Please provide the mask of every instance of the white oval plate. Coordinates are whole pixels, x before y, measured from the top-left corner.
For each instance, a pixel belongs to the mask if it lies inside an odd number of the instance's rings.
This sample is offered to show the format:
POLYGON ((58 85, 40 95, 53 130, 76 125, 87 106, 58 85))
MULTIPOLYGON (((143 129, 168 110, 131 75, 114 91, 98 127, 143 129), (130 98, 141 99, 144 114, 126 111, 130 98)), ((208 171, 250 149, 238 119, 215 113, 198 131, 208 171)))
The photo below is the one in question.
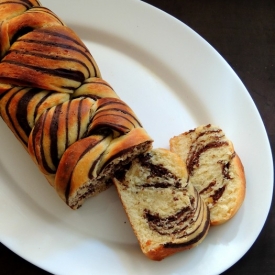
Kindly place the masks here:
POLYGON ((199 247, 175 255, 160 262, 149 261, 141 252, 136 239, 131 229, 114 188, 86 202, 80 210, 72 211, 63 203, 38 170, 2 121, 0 125, 1 133, 0 154, 0 216, 1 220, 0 229, 1 242, 22 257, 40 267, 54 274, 159 274, 218 274, 230 267, 244 255, 256 239, 263 226, 270 207, 273 188, 273 172, 271 152, 265 129, 258 112, 246 89, 233 71, 218 53, 205 41, 185 25, 174 18, 138 0, 42 0, 43 4, 54 11, 71 27, 75 30, 88 46, 97 61, 103 76, 115 89, 122 99, 134 109, 144 126, 155 140, 155 147, 168 147, 169 138, 204 123, 219 124, 234 143, 235 147, 243 162, 247 178, 247 192, 245 201, 241 209, 233 219, 222 226, 212 228, 206 239, 199 247))

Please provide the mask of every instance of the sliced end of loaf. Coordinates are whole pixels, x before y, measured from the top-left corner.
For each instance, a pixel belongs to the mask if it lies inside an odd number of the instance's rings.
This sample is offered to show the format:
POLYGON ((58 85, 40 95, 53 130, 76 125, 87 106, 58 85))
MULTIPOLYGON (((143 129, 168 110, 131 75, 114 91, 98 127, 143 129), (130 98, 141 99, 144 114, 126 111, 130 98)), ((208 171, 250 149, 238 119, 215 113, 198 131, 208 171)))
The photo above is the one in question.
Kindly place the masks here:
POLYGON ((105 190, 112 185, 112 178, 115 172, 122 166, 126 164, 139 155, 149 150, 152 146, 152 140, 143 128, 136 128, 127 134, 114 139, 110 136, 94 135, 78 141, 69 147, 63 155, 60 161, 55 178, 55 188, 60 197, 73 209, 79 208, 87 198, 94 196, 105 190))

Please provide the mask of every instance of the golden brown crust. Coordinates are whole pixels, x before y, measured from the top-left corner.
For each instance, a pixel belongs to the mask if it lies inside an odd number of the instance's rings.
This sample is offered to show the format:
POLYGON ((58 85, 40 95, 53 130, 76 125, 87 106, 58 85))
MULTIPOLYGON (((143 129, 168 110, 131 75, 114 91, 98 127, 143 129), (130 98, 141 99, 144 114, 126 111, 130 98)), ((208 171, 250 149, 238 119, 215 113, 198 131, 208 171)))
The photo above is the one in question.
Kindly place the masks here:
POLYGON ((7 20, 21 14, 30 8, 34 6, 40 6, 40 2, 36 0, 31 0, 27 1, 21 0, 14 1, 6 0, 1 0, 0 3, 1 3, 0 8, 0 21, 7 20))
MULTIPOLYGON (((60 92, 71 93, 80 86, 85 79, 91 77, 100 77, 100 72, 93 58, 87 49, 73 31, 67 27, 62 25, 59 25, 36 29, 26 34, 16 43, 12 45, 0 64, 0 79, 1 83, 6 83, 21 86, 33 87, 60 92)), ((37 26, 29 26, 32 28, 37 26)))
POLYGON ((78 97, 82 97, 82 96, 86 97, 90 97, 95 100, 99 99, 100 98, 119 98, 118 96, 109 83, 102 79, 97 77, 91 77, 87 79, 86 79, 78 89, 74 92, 72 96, 73 98, 78 97))
POLYGON ((200 241, 195 244, 187 246, 175 248, 168 248, 163 245, 161 245, 157 248, 153 250, 150 250, 146 253, 144 254, 150 259, 156 261, 160 261, 168 257, 180 252, 184 251, 189 250, 200 244, 205 238, 207 234, 205 234, 200 241))
POLYGON ((55 174, 60 158, 69 146, 83 137, 90 122, 90 111, 95 102, 88 98, 78 98, 62 103, 47 110, 42 114, 30 133, 28 147, 30 154, 39 167, 42 173, 47 174, 55 174))
POLYGON ((234 176, 239 179, 236 182, 236 187, 235 187, 238 191, 236 192, 235 201, 231 208, 227 211, 227 215, 226 218, 222 219, 220 218, 214 219, 214 215, 211 221, 211 225, 220 225, 226 222, 232 218, 238 211, 242 205, 243 202, 245 198, 246 188, 246 181, 244 169, 243 165, 241 161, 241 160, 237 154, 234 155, 236 156, 232 159, 232 163, 231 165, 235 167, 235 171, 236 175, 234 176))
POLYGON ((94 107, 95 111, 93 118, 88 129, 88 133, 98 131, 98 129, 108 129, 112 131, 114 136, 118 136, 129 133, 133 129, 142 127, 136 116, 129 106, 121 100, 117 98, 112 98, 106 97, 108 98, 101 98, 97 100, 94 107))
POLYGON ((80 140, 71 145, 65 152, 62 156, 56 173, 55 182, 55 188, 60 197, 66 202, 70 196, 75 195, 76 190, 92 178, 89 174, 91 168, 93 164, 109 145, 111 139, 107 137, 105 138, 101 136, 91 136, 80 140), (80 160, 83 167, 76 167, 80 165, 80 160))
POLYGON ((102 157, 101 165, 100 163, 99 168, 101 170, 107 170, 112 164, 116 160, 120 161, 123 160, 123 161, 127 159, 128 162, 135 157, 140 154, 149 150, 152 146, 153 141, 148 135, 144 128, 136 128, 132 130, 127 134, 120 136, 112 141, 102 157), (136 148, 139 151, 135 152, 136 148))

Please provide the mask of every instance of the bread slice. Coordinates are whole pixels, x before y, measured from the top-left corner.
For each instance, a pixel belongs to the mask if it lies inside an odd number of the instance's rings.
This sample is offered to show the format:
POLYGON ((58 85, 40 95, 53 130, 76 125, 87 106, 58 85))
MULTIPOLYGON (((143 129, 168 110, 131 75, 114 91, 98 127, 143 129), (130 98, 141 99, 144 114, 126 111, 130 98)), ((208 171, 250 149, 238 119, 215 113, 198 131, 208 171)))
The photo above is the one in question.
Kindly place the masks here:
POLYGON ((203 125, 170 139, 170 150, 179 155, 186 164, 188 170, 190 182, 195 186, 199 193, 207 204, 210 210, 211 225, 219 225, 229 220, 234 216, 241 206, 245 196, 246 183, 244 169, 241 160, 235 151, 232 143, 225 135, 221 128, 210 124, 208 125, 203 125))
POLYGON ((124 208, 129 218, 130 222, 139 242, 142 252, 148 257, 153 260, 159 261, 170 255, 180 251, 192 248, 202 242, 208 231, 210 223, 209 216, 209 210, 194 187, 188 183, 188 175, 186 167, 184 163, 179 156, 165 149, 153 149, 148 152, 139 156, 131 162, 125 170, 116 174, 114 180, 116 187, 124 208))

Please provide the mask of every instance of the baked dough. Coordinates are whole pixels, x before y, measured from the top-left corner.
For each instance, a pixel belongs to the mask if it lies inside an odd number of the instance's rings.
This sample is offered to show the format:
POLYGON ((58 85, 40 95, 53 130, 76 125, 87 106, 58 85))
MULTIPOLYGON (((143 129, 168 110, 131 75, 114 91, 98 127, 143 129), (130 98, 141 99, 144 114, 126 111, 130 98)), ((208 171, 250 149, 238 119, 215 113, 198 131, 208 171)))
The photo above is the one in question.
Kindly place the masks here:
POLYGON ((188 182, 188 175, 185 163, 180 158, 178 155, 164 149, 154 149, 133 160, 124 170, 117 173, 115 178, 113 179, 125 210, 129 218, 130 222, 139 242, 142 252, 149 258, 153 260, 159 261, 177 252, 192 248, 202 242, 208 232, 210 221, 208 208, 197 192, 193 185, 188 182))
POLYGON ((231 219, 237 212, 241 206, 245 196, 246 183, 244 169, 241 161, 234 149, 232 142, 226 137, 224 132, 220 127, 209 124, 207 125, 202 125, 194 129, 174 137, 170 139, 170 147, 171 151, 178 154, 187 165, 189 180, 196 188, 210 209, 210 213, 211 225, 219 225, 231 219))
POLYGON ((121 166, 130 161, 137 155, 147 151, 151 148, 152 140, 142 126, 132 109, 120 99, 109 83, 102 79, 100 71, 92 55, 77 35, 63 23, 59 17, 47 8, 40 5, 39 1, 29 0, 4 1, 0 0, 0 52, 1 56, 0 69, 0 113, 2 118, 30 155, 48 181, 56 190, 59 195, 71 208, 76 209, 81 206, 87 197, 93 196, 107 189, 111 184, 111 178, 116 170, 121 166))

